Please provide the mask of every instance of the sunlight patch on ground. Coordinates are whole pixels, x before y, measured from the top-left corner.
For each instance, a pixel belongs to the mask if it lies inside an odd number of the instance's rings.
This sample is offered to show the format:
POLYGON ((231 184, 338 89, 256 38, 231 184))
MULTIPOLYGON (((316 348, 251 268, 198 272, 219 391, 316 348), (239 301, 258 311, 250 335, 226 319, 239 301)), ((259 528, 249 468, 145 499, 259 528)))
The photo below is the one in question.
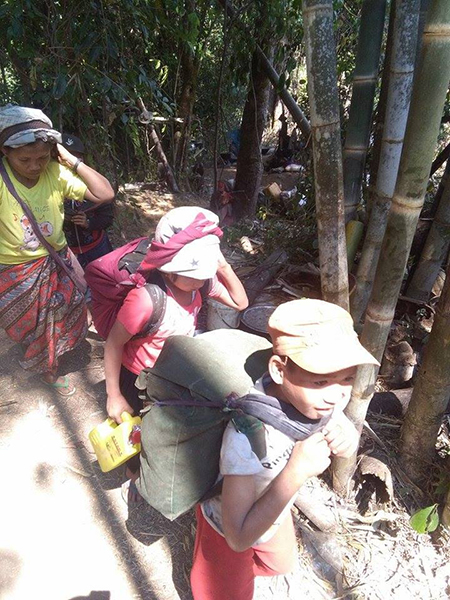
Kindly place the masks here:
POLYGON ((0 506, 3 514, 0 546, 15 557, 20 574, 3 600, 22 600, 26 598, 44 598, 48 600, 67 600, 78 595, 89 595, 91 590, 84 589, 88 580, 94 590, 115 590, 110 599, 132 598, 134 594, 117 559, 113 543, 102 526, 102 521, 95 518, 93 502, 86 492, 86 478, 74 474, 65 468, 70 459, 67 440, 54 427, 51 405, 41 403, 38 409, 26 414, 17 424, 8 438, 3 438, 0 448, 0 461, 3 466, 4 483, 0 506))

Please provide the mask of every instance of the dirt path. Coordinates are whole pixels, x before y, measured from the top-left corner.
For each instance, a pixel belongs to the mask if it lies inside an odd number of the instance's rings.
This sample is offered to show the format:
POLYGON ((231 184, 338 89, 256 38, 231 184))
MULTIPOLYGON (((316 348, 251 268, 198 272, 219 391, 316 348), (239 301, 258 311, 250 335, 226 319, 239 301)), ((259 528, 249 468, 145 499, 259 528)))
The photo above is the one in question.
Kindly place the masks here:
MULTIPOLYGON (((87 438, 89 431, 105 417, 106 398, 102 360, 103 345, 92 332, 83 344, 64 359, 61 370, 69 373, 77 386, 77 394, 65 400, 18 367, 19 349, 1 333, 0 378, 2 390, 0 405, 0 462, 3 466, 3 493, 0 498, 0 512, 3 516, 0 540, 0 599, 5 600, 22 600, 29 598, 52 600, 72 600, 83 598, 94 600, 126 600, 134 598, 145 600, 190 600, 189 583, 195 516, 191 512, 171 524, 145 503, 129 512, 121 497, 120 486, 125 479, 121 468, 104 475, 100 470, 87 438)), ((261 582, 258 598, 275 597, 280 600, 298 597, 289 593, 289 582, 282 578, 261 582)))

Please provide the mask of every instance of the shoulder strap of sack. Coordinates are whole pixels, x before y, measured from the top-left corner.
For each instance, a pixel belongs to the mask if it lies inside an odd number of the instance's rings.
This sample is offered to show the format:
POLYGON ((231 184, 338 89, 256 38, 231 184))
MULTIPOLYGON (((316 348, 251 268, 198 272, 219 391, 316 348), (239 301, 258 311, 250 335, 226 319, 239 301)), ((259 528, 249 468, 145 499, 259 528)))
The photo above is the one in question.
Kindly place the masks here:
POLYGON ((66 273, 78 288, 78 283, 75 278, 74 274, 69 267, 44 237, 39 227, 31 210, 18 194, 6 170, 2 160, 0 158, 0 173, 8 190, 17 201, 30 222, 36 236, 42 245, 49 253, 55 261, 66 273))
MULTIPOLYGON (((267 452, 265 433, 262 422, 258 419, 244 414, 235 414, 231 419, 236 430, 246 435, 252 450, 261 461, 266 456, 267 452)), ((223 479, 221 479, 215 483, 213 487, 204 494, 200 501, 201 502, 208 500, 222 493, 223 479)))
POLYGON ((242 433, 248 436, 258 430, 257 421, 270 425, 297 441, 305 440, 314 433, 323 429, 330 419, 331 415, 322 418, 318 420, 311 420, 298 411, 294 406, 281 401, 273 396, 257 393, 251 393, 240 397, 232 393, 224 401, 212 402, 204 398, 193 398, 162 400, 154 402, 157 406, 195 406, 211 408, 218 408, 232 415, 235 426, 242 433), (243 415, 243 419, 235 419, 243 415))

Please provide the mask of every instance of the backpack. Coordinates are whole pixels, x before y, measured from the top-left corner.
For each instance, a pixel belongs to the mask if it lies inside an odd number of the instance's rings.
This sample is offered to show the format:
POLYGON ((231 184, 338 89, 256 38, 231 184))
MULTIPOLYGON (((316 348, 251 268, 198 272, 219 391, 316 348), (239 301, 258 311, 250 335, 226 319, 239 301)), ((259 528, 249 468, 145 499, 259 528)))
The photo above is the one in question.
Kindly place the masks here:
MULTIPOLYGON (((130 290, 135 288, 129 275, 135 274, 146 254, 151 243, 151 238, 145 237, 134 240, 93 261, 86 267, 85 276, 92 295, 92 305, 91 309, 94 323, 98 333, 102 338, 106 339, 114 323, 125 298, 130 290)), ((165 315, 167 299, 167 290, 161 273, 156 269, 147 274, 145 288, 151 299, 153 307, 153 312, 148 322, 134 338, 145 337, 152 335, 157 331, 165 315)), ((207 280, 200 290, 203 299, 207 296, 212 286, 212 280, 207 280)))
POLYGON ((220 449, 225 428, 231 419, 236 429, 247 436, 253 451, 261 459, 266 455, 264 422, 273 426, 296 439, 304 439, 325 425, 329 417, 313 423, 298 413, 294 407, 269 396, 247 393, 255 381, 265 373, 272 350, 270 342, 265 338, 238 330, 219 329, 193 337, 173 336, 167 340, 154 367, 143 370, 139 376, 136 385, 150 402, 142 418, 141 439, 140 476, 136 483, 141 496, 153 507, 171 521, 189 510, 198 502, 219 492, 220 488, 216 483, 219 473, 220 449))

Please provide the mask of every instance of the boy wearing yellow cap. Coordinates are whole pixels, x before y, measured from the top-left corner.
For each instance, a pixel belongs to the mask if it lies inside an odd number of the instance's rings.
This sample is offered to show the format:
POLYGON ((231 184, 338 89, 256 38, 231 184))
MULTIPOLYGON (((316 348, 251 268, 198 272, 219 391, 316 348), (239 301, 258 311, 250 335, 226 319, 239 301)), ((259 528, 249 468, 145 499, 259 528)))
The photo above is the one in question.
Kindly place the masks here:
POLYGON ((300 413, 299 417, 312 433, 306 440, 297 442, 269 425, 264 425, 266 442, 264 456, 258 458, 252 449, 246 435, 237 431, 231 421, 225 432, 221 448, 220 470, 224 482, 221 496, 203 502, 197 509, 197 531, 191 580, 194 600, 249 600, 253 599, 254 577, 260 575, 273 576, 293 570, 297 555, 297 545, 290 509, 301 486, 311 477, 321 474, 330 465, 330 456, 349 457, 357 448, 358 434, 343 412, 349 400, 357 366, 363 364, 378 364, 374 357, 363 348, 356 335, 351 317, 343 308, 320 300, 301 299, 281 304, 271 316, 268 326, 273 345, 273 355, 269 361, 268 370, 251 391, 276 397, 289 411, 289 405, 300 413))

